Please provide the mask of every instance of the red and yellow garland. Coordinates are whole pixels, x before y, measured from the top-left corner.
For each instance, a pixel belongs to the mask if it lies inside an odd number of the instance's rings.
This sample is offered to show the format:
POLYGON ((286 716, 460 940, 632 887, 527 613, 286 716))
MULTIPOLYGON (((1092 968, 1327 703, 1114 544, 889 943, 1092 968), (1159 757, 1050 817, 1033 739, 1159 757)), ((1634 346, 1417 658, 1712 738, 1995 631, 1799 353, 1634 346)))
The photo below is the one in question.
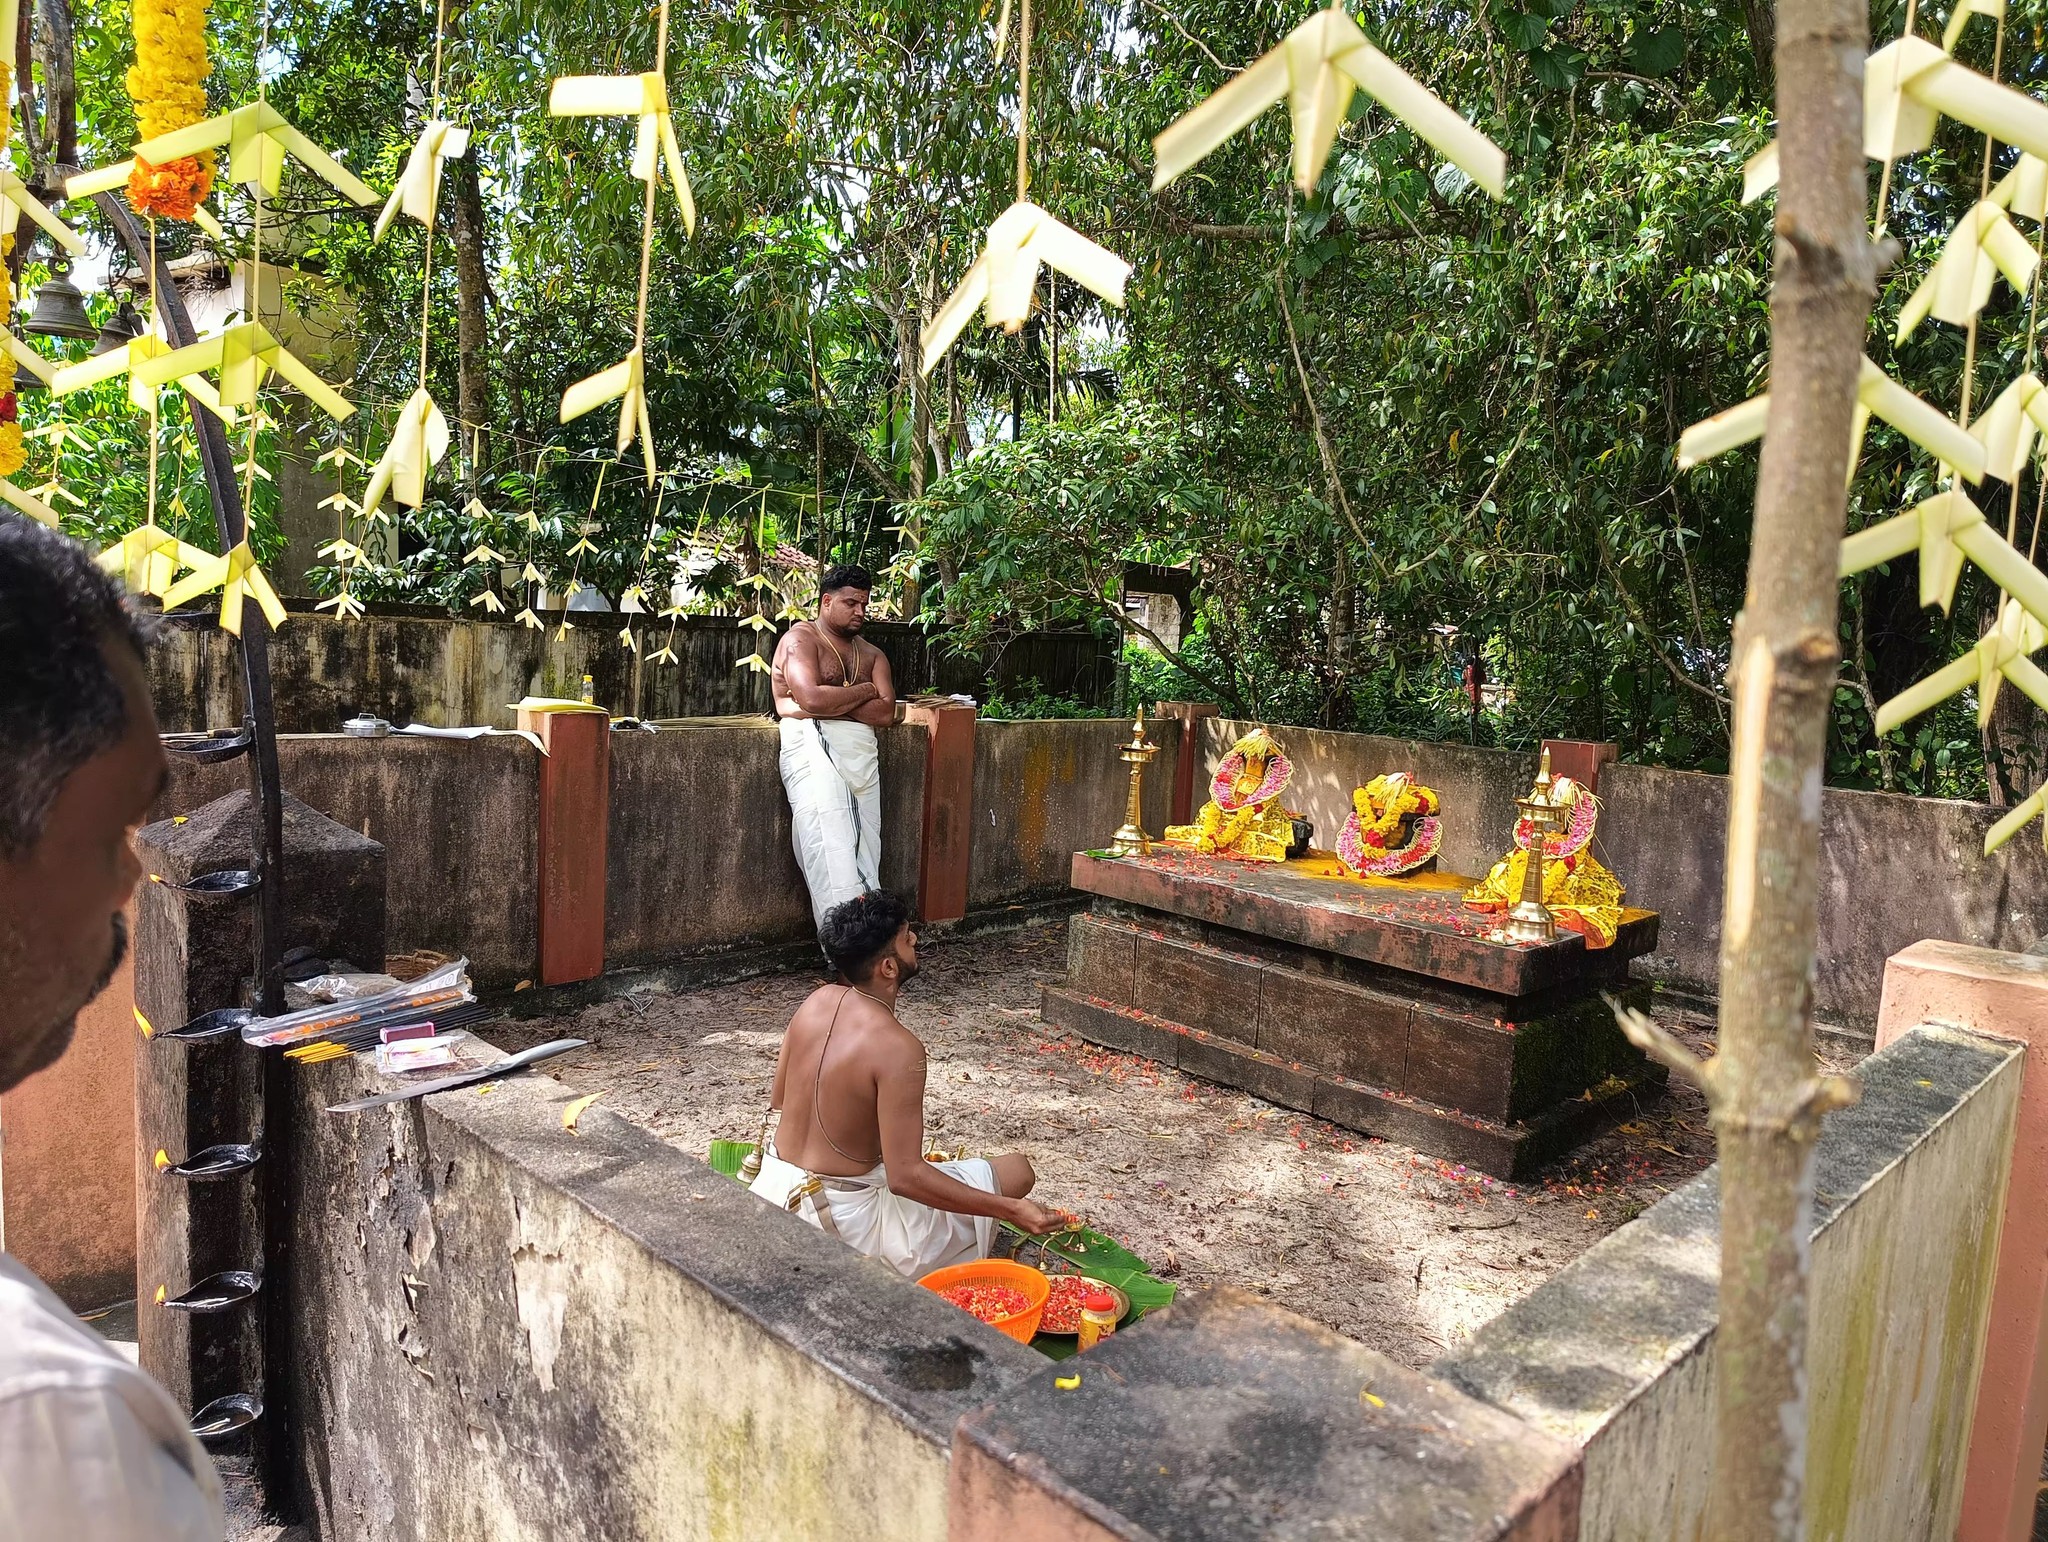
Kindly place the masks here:
POLYGON ((1436 855, 1441 839, 1441 802, 1436 791, 1413 781, 1409 774, 1396 772, 1378 776, 1353 793, 1354 810, 1337 838, 1336 853, 1348 869, 1362 876, 1395 877, 1421 867, 1436 855))
MULTIPOLYGON (((0 393, 0 478, 11 478, 25 463, 24 434, 18 418, 18 402, 12 387, 12 369, 7 374, 7 389, 0 393)), ((15 235, 9 234, 0 238, 0 330, 4 330, 11 319, 14 295, 11 271, 4 260, 13 250, 15 235)), ((13 71, 8 64, 0 61, 0 153, 4 153, 11 128, 11 109, 8 105, 13 71)))
MULTIPOLYGON (((204 120, 208 113, 204 83, 209 72, 205 33, 208 0, 132 0, 132 25, 136 47, 136 62, 126 75, 126 87, 136 106, 139 138, 145 141, 204 120)), ((130 205, 139 214, 189 220, 210 192, 215 160, 210 151, 153 165, 136 156, 127 186, 130 205)))

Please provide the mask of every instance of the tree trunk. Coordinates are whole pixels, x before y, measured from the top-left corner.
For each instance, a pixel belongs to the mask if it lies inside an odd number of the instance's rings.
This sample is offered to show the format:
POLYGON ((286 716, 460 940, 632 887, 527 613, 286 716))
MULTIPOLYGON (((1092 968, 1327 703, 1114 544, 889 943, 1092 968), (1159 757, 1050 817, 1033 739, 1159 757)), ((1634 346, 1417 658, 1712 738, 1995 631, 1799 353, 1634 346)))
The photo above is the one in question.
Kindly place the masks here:
POLYGON ((19 7, 17 14, 17 31, 13 53, 14 80, 19 99, 20 120, 26 147, 29 153, 32 173, 40 170, 41 140, 36 103, 36 93, 33 69, 35 61, 35 43, 34 6, 19 7))
POLYGON ((458 415, 472 453, 470 471, 474 485, 483 430, 491 421, 487 306, 488 282, 485 264, 486 224, 474 149, 471 155, 445 163, 453 204, 452 230, 458 298, 458 415))
MULTIPOLYGON (((897 317, 900 368, 904 386, 910 398, 910 420, 908 477, 909 499, 920 498, 925 488, 927 444, 930 426, 930 400, 926 379, 918 368, 919 352, 918 338, 923 316, 922 307, 916 317, 906 313, 897 317)), ((914 571, 903 582, 900 598, 901 619, 915 620, 922 605, 922 585, 914 571)), ((906 511, 902 519, 901 543, 914 552, 921 541, 916 515, 906 511)))
POLYGON ((955 355, 949 351, 947 362, 947 393, 949 426, 952 435, 955 455, 963 460, 972 453, 973 446, 959 384, 955 355))
POLYGON ((1776 6, 1773 0, 1741 0, 1741 8, 1760 87, 1767 90, 1772 82, 1776 23, 1776 6))
POLYGON ((1354 670, 1355 656, 1357 594, 1354 568, 1347 545, 1347 532, 1339 529, 1334 536, 1331 590, 1328 604, 1327 641, 1328 674, 1324 692, 1323 727, 1335 727, 1337 703, 1354 670))
POLYGON ((44 84, 48 99, 45 120, 45 134, 53 165, 77 166, 77 91, 74 23, 69 0, 38 0, 37 52, 44 71, 44 84))
POLYGON ((1719 1053, 1707 1076, 1721 1170, 1722 1266, 1716 1362, 1718 1402, 1711 1536, 1721 1542, 1796 1542, 1803 1534, 1805 1356, 1813 1149, 1822 1111, 1845 1093, 1815 1077, 1810 1021, 1824 745, 1838 660, 1837 578, 1852 411, 1875 277, 1861 136, 1862 72, 1867 46, 1866 0, 1784 0, 1777 20, 1776 69, 1782 175, 1776 223, 1770 394, 1745 607, 1736 624, 1733 652, 1734 715, 1720 974, 1719 1053))

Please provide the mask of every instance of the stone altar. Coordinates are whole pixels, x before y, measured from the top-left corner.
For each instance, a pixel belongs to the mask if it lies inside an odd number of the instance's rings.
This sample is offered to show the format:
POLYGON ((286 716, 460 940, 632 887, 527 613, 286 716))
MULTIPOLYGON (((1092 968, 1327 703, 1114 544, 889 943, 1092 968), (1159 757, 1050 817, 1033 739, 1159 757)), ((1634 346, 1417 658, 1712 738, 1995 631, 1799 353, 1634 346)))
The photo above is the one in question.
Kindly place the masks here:
POLYGON ((1667 1075, 1626 1041, 1601 993, 1646 1006, 1650 986, 1629 979, 1629 962, 1656 946, 1657 914, 1627 910, 1613 946, 1591 951, 1575 932, 1535 945, 1486 941, 1492 922, 1459 903, 1471 879, 1436 872, 1393 879, 1352 878, 1333 857, 1258 864, 1157 846, 1148 856, 1115 858, 1084 852, 1073 857, 1072 884, 1095 898, 1071 923, 1068 980, 1044 988, 1043 1017, 1051 1025, 1323 1119, 1504 1177, 1519 1177, 1586 1138, 1611 1117, 1626 1117, 1667 1075))

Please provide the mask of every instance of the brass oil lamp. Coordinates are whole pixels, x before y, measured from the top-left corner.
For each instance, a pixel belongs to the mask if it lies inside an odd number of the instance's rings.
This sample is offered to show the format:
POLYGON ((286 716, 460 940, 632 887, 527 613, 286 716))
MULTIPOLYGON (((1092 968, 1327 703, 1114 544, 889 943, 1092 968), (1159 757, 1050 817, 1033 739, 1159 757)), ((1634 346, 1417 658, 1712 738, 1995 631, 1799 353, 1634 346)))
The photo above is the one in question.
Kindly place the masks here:
POLYGON ((1506 913, 1492 940, 1503 942, 1534 943, 1553 941, 1557 933, 1553 915, 1542 900, 1546 867, 1547 840, 1553 832, 1563 829, 1567 811, 1555 802, 1548 746, 1542 752, 1538 774, 1529 794, 1517 800, 1518 814, 1531 825, 1531 838, 1527 850, 1521 897, 1506 913))
POLYGON ((1144 856, 1149 854, 1150 842, 1143 827, 1142 787, 1145 768, 1157 753, 1158 747, 1146 738, 1143 704, 1141 702, 1133 727, 1133 738, 1119 750, 1119 758, 1130 766, 1128 797, 1124 823, 1114 834, 1109 849, 1114 856, 1144 856))

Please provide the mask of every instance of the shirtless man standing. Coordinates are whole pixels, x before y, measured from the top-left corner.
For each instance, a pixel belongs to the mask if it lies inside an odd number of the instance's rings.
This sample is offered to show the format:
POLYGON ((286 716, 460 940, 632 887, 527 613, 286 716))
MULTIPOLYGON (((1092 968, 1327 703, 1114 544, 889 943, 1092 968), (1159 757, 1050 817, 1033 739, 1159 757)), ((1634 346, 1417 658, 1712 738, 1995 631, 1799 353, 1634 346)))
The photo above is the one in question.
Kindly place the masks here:
POLYGON ((878 887, 881 832, 878 745, 874 729, 893 722, 896 701, 887 657, 860 636, 872 587, 870 573, 857 566, 834 566, 822 574, 819 618, 794 624, 779 642, 773 662, 772 691, 781 733, 780 770, 791 805, 795 853, 805 877, 820 931, 828 909, 878 887))
POLYGON ((821 937, 841 980, 813 991, 784 1032, 771 1103, 784 1114, 751 1190, 912 1278, 990 1253, 995 1221, 1005 1220, 1031 1234, 1050 1233, 1068 1222, 1027 1197, 1036 1181, 1030 1162, 1020 1154, 936 1163, 924 1160, 925 1048, 893 1010, 900 990, 918 971, 916 942, 903 901, 878 891, 836 905, 825 918, 821 937))

